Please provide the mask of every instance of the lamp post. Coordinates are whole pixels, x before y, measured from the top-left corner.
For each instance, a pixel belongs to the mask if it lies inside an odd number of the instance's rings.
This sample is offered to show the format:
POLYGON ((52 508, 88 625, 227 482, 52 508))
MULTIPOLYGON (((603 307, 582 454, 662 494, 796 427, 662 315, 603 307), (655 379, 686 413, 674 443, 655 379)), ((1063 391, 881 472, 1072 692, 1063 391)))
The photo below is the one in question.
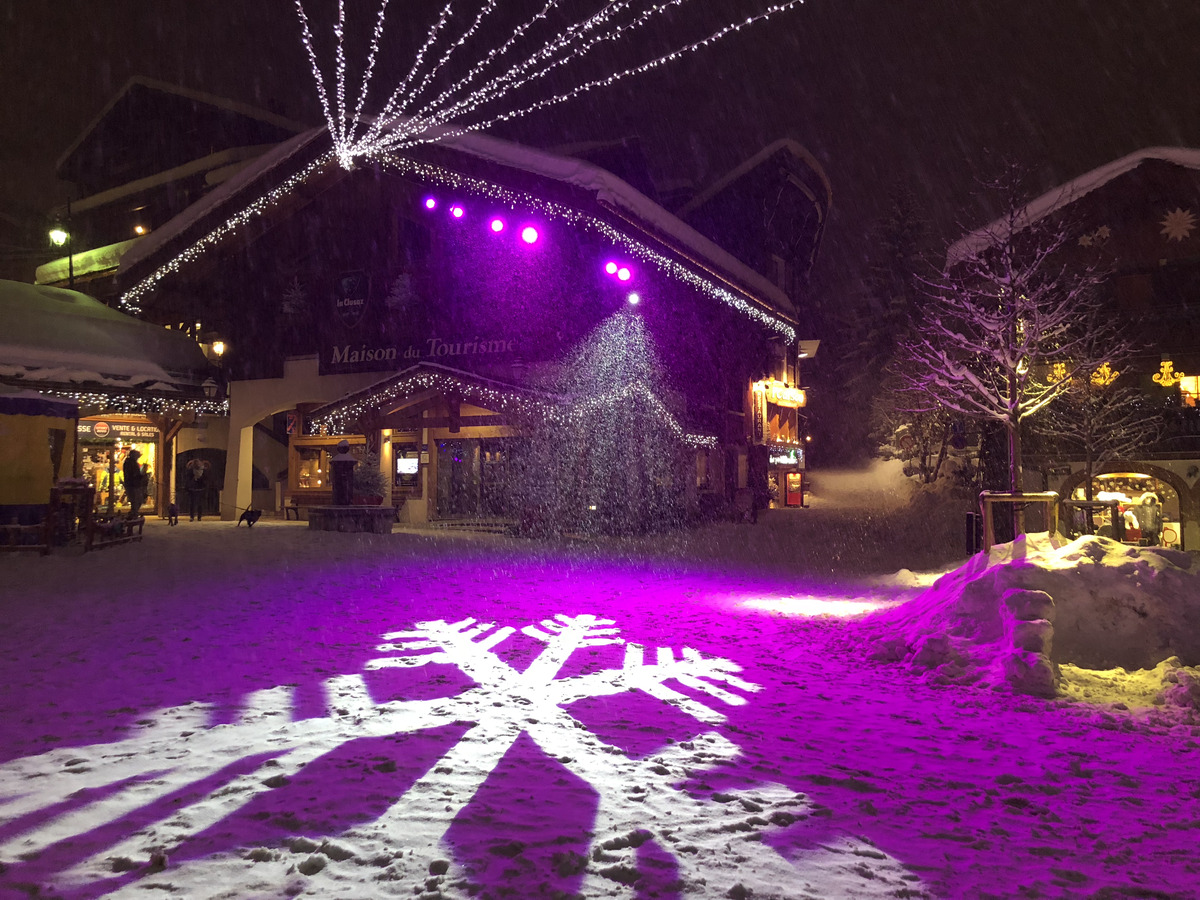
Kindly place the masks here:
POLYGON ((68 288, 73 290, 73 255, 72 236, 69 230, 71 217, 70 202, 68 198, 66 210, 66 218, 67 224, 65 228, 60 224, 56 224, 49 232, 49 238, 52 244, 57 247, 66 247, 68 258, 68 288))

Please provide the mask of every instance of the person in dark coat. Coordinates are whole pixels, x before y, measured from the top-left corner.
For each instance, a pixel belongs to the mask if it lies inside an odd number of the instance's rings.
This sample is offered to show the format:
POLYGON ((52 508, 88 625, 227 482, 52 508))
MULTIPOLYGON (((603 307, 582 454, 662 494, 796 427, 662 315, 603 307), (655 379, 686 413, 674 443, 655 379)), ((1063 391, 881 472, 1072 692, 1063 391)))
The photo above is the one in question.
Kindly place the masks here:
POLYGON ((1145 494, 1141 500, 1139 506, 1135 508, 1135 513, 1141 533, 1141 545, 1146 546, 1155 546, 1159 545, 1162 526, 1162 511, 1155 494, 1145 494))
POLYGON ((139 514, 140 509, 145 500, 147 483, 147 478, 140 464, 140 450, 131 449, 123 462, 122 471, 125 492, 130 504, 130 518, 136 518, 139 514))
POLYGON ((189 521, 202 521, 203 506, 205 494, 208 486, 208 462, 201 459, 192 459, 185 465, 184 488, 188 501, 189 521))

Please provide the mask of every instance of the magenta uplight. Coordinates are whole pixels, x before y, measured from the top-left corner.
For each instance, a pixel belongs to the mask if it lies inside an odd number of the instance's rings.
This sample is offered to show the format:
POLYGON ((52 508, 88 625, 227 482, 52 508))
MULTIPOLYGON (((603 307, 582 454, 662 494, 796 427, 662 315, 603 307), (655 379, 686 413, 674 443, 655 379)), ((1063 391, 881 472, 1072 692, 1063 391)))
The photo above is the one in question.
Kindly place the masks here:
POLYGON ((499 233, 503 231, 505 227, 505 224, 503 220, 499 218, 493 218, 490 223, 490 228, 492 232, 499 233))
POLYGON ((639 304, 641 299, 639 294, 635 292, 630 292, 627 297, 627 302, 631 305, 635 305, 639 304))
POLYGON ((620 267, 617 271, 616 276, 620 281, 625 282, 630 280, 632 276, 631 270, 626 267, 620 267))
POLYGON ((605 272, 610 275, 615 275, 618 270, 618 265, 614 262, 610 261, 605 264, 605 272))
POLYGON ((434 210, 437 206, 437 201, 434 197, 429 197, 424 200, 424 207, 429 210, 434 210))
POLYGON ((521 237, 524 242, 528 244, 534 244, 539 238, 539 234, 536 228, 532 226, 526 226, 521 233, 521 237))
POLYGON ((462 218, 465 213, 464 209, 459 205, 455 205, 450 208, 451 215, 455 218, 462 218))

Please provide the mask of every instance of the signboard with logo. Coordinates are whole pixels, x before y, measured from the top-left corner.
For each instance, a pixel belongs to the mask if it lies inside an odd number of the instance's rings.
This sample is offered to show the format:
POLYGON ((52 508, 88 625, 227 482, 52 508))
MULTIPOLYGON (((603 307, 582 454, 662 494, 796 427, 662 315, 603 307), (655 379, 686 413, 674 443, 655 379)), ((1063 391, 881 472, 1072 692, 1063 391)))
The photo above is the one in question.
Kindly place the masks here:
POLYGON ((297 411, 290 411, 286 413, 286 434, 291 435, 300 434, 299 415, 297 411))
POLYGON ((77 434, 80 440, 136 442, 144 443, 157 441, 160 435, 159 429, 152 424, 101 419, 79 419, 77 434))
POLYGON ((355 328, 363 318, 367 310, 370 297, 370 280, 366 272, 360 271, 342 273, 336 278, 334 284, 334 308, 337 318, 348 328, 355 328))

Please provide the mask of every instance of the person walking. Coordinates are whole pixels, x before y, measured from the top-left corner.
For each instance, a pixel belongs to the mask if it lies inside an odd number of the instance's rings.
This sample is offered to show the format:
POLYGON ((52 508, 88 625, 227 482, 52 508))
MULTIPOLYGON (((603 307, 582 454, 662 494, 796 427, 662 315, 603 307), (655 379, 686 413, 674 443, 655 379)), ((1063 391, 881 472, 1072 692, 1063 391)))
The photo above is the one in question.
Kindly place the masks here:
POLYGON ((123 461, 122 472, 125 492, 130 504, 129 518, 137 518, 141 507, 145 500, 147 483, 148 479, 140 464, 140 452, 136 449, 131 449, 123 461))

